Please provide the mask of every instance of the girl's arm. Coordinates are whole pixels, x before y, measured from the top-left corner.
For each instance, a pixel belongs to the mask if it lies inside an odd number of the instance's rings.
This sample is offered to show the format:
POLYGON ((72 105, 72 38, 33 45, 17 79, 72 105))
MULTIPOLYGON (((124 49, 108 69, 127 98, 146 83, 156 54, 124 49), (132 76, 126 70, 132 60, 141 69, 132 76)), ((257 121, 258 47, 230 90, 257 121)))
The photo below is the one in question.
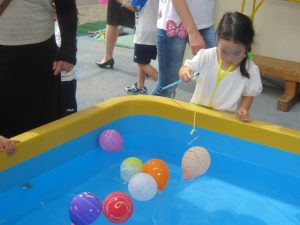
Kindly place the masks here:
POLYGON ((251 106, 253 101, 253 97, 251 96, 243 96, 242 99, 240 107, 237 114, 241 121, 246 122, 250 122, 251 120, 249 113, 249 110, 251 106))
POLYGON ((11 140, 0 135, 0 152, 4 150, 7 154, 12 155, 14 153, 15 153, 17 147, 16 146, 17 142, 18 143, 20 142, 16 140, 11 140))
POLYGON ((195 23, 190 11, 186 0, 172 0, 173 5, 175 9, 183 24, 187 31, 189 39, 189 43, 193 54, 195 55, 199 50, 206 47, 205 43, 203 38, 198 31, 195 23))

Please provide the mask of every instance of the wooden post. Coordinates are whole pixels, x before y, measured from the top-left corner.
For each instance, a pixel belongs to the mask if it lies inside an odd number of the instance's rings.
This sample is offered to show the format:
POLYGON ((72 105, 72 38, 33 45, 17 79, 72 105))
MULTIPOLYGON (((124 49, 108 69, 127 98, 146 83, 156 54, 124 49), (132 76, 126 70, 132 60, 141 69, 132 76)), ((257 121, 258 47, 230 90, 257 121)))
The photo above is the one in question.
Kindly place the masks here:
POLYGON ((277 108, 283 111, 287 112, 299 99, 299 84, 295 82, 285 80, 285 88, 284 95, 279 98, 277 108))

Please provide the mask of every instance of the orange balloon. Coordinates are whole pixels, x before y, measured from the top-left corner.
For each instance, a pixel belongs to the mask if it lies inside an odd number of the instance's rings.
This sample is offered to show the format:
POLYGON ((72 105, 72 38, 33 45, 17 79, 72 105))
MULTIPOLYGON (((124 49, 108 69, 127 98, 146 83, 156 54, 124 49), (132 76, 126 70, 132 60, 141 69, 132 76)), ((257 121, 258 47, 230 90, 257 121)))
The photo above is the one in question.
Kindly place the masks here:
POLYGON ((150 159, 152 160, 148 160, 144 165, 143 164, 142 171, 151 175, 155 180, 157 184, 158 190, 159 192, 163 190, 167 183, 169 179, 169 170, 167 164, 163 161, 159 159, 150 159))

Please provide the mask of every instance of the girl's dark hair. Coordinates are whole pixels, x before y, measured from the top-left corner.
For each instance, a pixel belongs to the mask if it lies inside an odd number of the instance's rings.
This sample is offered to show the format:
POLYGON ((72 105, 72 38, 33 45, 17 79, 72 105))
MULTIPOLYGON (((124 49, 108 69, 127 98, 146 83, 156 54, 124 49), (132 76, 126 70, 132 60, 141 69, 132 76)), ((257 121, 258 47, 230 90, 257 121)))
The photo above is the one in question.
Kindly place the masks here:
MULTIPOLYGON (((247 56, 247 52, 251 52, 253 40, 255 34, 253 26, 251 19, 247 16, 241 13, 237 12, 229 12, 225 14, 224 14, 218 26, 217 31, 217 36, 218 40, 221 39, 228 40, 232 40, 237 43, 242 44, 246 47, 246 54, 247 56)), ((242 61, 240 65, 240 70, 242 75, 248 78, 249 78, 249 74, 246 68, 246 64, 247 58, 246 56, 242 61)))

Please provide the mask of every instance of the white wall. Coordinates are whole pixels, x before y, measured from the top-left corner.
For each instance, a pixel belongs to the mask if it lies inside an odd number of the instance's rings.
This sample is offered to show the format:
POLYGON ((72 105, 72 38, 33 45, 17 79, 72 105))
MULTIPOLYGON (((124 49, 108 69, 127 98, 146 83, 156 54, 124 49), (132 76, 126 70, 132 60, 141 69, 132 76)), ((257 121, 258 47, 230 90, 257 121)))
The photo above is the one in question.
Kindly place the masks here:
MULTIPOLYGON (((273 57, 300 62, 300 3, 290 2, 282 0, 266 0, 257 13, 254 20, 254 24, 256 33, 254 52, 257 54, 273 57)), ((239 11, 241 6, 242 0, 215 0, 215 26, 218 22, 226 11, 239 11)), ((252 4, 252 0, 246 0, 245 14, 250 15, 252 4)), ((259 3, 259 0, 255 1, 259 3)))

